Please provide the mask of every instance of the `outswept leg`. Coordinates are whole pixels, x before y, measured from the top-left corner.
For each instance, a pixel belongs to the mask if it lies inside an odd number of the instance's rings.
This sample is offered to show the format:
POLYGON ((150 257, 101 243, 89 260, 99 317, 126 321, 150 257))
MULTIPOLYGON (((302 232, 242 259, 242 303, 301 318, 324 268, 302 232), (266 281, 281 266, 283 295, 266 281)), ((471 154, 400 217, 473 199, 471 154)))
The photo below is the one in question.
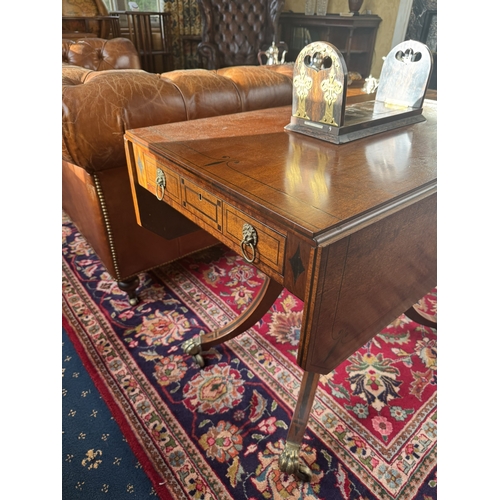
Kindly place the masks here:
POLYGON ((404 313, 409 319, 424 326, 427 326, 432 328, 437 329, 437 322, 428 319, 423 316, 412 306, 404 313))
POLYGON ((274 280, 266 276, 264 283, 254 300, 240 316, 223 327, 214 331, 186 341, 183 344, 184 353, 194 356, 196 362, 202 367, 204 366, 202 354, 212 347, 235 337, 249 329, 251 327, 266 314, 277 298, 283 289, 283 286, 274 280))

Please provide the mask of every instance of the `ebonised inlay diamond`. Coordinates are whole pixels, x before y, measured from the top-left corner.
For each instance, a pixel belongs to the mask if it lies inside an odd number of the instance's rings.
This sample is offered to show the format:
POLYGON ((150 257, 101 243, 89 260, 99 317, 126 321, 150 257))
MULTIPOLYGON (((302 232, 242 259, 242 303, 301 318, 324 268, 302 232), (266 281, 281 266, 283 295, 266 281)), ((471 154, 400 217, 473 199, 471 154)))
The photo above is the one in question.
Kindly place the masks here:
POLYGON ((295 253, 292 258, 289 259, 290 264, 291 264, 294 277, 294 282, 296 282, 298 278, 305 270, 301 259, 299 246, 297 249, 295 253))

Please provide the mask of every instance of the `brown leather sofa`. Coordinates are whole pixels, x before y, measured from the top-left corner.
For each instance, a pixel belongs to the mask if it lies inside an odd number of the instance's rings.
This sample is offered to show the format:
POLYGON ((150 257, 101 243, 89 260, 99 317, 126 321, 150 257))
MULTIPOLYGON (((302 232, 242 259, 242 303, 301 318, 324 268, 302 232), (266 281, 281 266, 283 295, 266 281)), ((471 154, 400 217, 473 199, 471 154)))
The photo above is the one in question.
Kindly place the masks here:
MULTIPOLYGON (((127 293, 132 304, 137 303, 136 289, 139 283, 138 274, 213 244, 217 241, 169 207, 165 206, 163 237, 138 225, 136 220, 126 162, 123 133, 129 129, 292 104, 292 66, 241 66, 212 71, 202 69, 180 70, 159 74, 153 74, 137 69, 136 50, 121 39, 102 40, 86 39, 74 45, 63 42, 62 93, 62 191, 63 209, 92 247, 120 288, 127 293), (121 69, 128 65, 132 69, 121 69)), ((156 203, 155 196, 140 188, 140 203, 156 203)))

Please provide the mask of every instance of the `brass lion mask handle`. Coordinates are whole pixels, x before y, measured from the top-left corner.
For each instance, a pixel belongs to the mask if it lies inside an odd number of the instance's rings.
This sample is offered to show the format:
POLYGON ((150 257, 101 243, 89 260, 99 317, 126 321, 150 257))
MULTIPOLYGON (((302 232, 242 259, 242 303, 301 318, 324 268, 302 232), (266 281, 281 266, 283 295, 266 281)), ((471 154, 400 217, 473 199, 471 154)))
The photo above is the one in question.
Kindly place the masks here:
POLYGON ((254 263, 256 255, 257 233, 253 226, 247 223, 244 223, 242 228, 243 238, 240 245, 241 246, 242 254, 245 260, 250 263, 254 263), (251 252, 251 256, 248 257, 246 247, 250 247, 251 252))
POLYGON ((163 197, 165 192, 166 182, 166 178, 164 172, 159 168, 157 168, 156 175, 156 196, 159 201, 163 200, 163 197), (158 192, 160 188, 160 194, 159 196, 158 192))

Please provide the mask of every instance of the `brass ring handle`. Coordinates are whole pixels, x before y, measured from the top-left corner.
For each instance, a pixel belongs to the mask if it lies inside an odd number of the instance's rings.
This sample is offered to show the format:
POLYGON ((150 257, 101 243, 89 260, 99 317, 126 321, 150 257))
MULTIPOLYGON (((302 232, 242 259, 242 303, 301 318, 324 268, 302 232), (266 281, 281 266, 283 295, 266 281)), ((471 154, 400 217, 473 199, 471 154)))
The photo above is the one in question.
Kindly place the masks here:
POLYGON ((241 247, 243 258, 249 263, 253 263, 255 259, 256 255, 255 247, 254 247, 253 243, 246 243, 247 247, 248 245, 252 250, 252 256, 250 259, 247 255, 244 247, 245 243, 243 240, 240 245, 241 247))
POLYGON ((156 190, 156 196, 158 200, 162 201, 163 199, 165 188, 162 186, 158 184, 157 183, 156 190), (161 190, 161 194, 159 196, 158 193, 158 188, 162 189, 161 190))
POLYGON ((157 168, 156 177, 156 196, 159 201, 162 201, 165 191, 166 184, 166 180, 164 172, 159 168, 157 168), (160 187, 160 193, 162 194, 158 195, 158 190, 160 187))
POLYGON ((242 230, 243 234, 243 238, 240 245, 242 252, 243 258, 249 263, 254 263, 256 256, 257 232, 249 223, 244 223, 242 230), (247 251, 245 250, 245 246, 249 246, 252 250, 252 254, 251 258, 247 255, 247 251))

